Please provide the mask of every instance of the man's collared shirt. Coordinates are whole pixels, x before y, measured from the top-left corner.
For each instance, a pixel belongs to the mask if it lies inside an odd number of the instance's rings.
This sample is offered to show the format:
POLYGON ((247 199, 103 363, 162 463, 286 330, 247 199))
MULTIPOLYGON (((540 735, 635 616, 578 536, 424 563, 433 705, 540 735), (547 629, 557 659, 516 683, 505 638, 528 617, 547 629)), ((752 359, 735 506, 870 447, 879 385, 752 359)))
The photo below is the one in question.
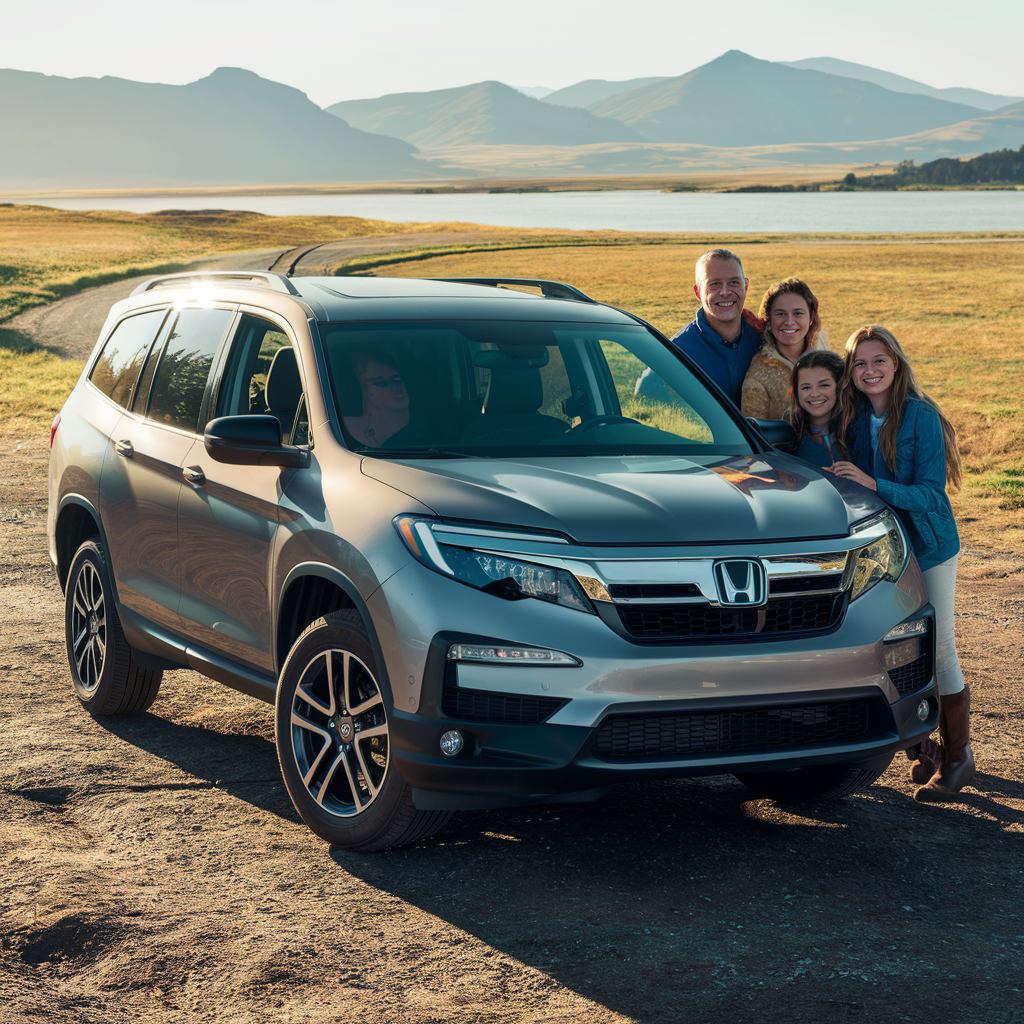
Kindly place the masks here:
POLYGON ((742 384, 754 355, 763 343, 762 334, 743 316, 741 330, 733 341, 725 341, 708 323, 703 309, 698 309, 695 319, 671 338, 672 343, 699 365, 739 407, 741 398, 742 384))

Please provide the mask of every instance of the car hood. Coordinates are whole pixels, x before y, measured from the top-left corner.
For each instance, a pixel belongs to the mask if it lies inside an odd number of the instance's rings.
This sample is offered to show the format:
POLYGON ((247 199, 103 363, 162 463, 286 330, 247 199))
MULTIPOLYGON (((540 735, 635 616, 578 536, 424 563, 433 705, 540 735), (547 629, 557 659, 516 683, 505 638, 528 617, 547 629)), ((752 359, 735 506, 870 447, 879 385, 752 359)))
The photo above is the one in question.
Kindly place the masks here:
POLYGON ((425 460, 363 459, 362 472, 409 495, 443 518, 516 526, 566 534, 579 543, 592 545, 695 544, 804 539, 847 536, 851 524, 885 507, 875 494, 783 454, 697 458, 646 456, 564 458, 425 460))

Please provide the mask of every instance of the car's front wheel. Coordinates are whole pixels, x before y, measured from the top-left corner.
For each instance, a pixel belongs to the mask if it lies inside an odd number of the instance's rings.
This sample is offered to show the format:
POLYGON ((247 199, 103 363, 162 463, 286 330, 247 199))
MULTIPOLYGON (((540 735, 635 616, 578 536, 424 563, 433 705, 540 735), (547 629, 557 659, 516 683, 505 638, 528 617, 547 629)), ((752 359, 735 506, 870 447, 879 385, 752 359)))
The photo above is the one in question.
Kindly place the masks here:
POLYGON ((451 815, 450 811, 418 811, 412 803, 411 792, 394 763, 389 736, 388 701, 377 674, 368 636, 359 615, 351 609, 328 614, 310 625, 295 642, 282 668, 276 700, 275 729, 278 754, 286 788, 299 815, 313 832, 330 843, 352 850, 376 851, 426 838, 442 826, 451 815))
POLYGON ((147 710, 156 699, 162 679, 162 671, 142 668, 135 660, 134 652, 125 638, 115 605, 104 553, 98 539, 89 539, 82 543, 72 561, 65 589, 65 614, 66 642, 70 671, 75 692, 83 706, 94 715, 135 713, 147 710))
POLYGON ((893 754, 870 761, 852 764, 828 764, 783 771, 772 771, 736 774, 736 778, 760 796, 785 802, 832 800, 841 798, 863 790, 875 782, 891 764, 893 754))

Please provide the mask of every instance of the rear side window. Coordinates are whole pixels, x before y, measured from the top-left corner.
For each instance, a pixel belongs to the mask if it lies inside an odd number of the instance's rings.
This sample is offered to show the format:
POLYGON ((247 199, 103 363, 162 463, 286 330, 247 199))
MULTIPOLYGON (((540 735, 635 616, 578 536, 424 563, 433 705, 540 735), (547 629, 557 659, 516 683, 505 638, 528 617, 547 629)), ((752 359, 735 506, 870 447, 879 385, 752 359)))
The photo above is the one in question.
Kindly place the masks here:
POLYGON ((102 352, 90 375, 90 381, 102 392, 122 407, 129 408, 133 388, 137 381, 147 352, 157 333, 167 310, 160 309, 131 316, 118 323, 104 345, 102 352))
POLYGON ((149 418, 193 433, 197 432, 206 387, 213 361, 225 332, 233 316, 233 311, 220 309, 185 309, 180 312, 160 357, 152 387, 147 414, 149 418))

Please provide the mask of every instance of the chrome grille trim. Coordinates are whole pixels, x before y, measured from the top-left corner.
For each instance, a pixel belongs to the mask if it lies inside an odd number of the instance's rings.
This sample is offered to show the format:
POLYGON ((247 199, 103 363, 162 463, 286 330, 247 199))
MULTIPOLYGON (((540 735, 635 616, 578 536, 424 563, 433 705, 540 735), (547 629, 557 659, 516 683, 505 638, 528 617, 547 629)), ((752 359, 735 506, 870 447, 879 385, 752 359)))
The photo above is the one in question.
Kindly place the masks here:
MULTIPOLYGON (((714 575, 714 566, 721 558, 673 559, 600 561, 586 565, 568 560, 559 560, 562 566, 578 576, 586 576, 604 588, 643 588, 652 592, 659 587, 677 588, 681 585, 692 585, 700 595, 623 597, 587 592, 592 599, 609 601, 615 606, 638 605, 708 605, 715 608, 721 607, 714 575)), ((781 598, 804 598, 837 595, 846 591, 850 585, 856 564, 856 549, 829 553, 752 557, 764 566, 768 579, 769 600, 781 598)))

